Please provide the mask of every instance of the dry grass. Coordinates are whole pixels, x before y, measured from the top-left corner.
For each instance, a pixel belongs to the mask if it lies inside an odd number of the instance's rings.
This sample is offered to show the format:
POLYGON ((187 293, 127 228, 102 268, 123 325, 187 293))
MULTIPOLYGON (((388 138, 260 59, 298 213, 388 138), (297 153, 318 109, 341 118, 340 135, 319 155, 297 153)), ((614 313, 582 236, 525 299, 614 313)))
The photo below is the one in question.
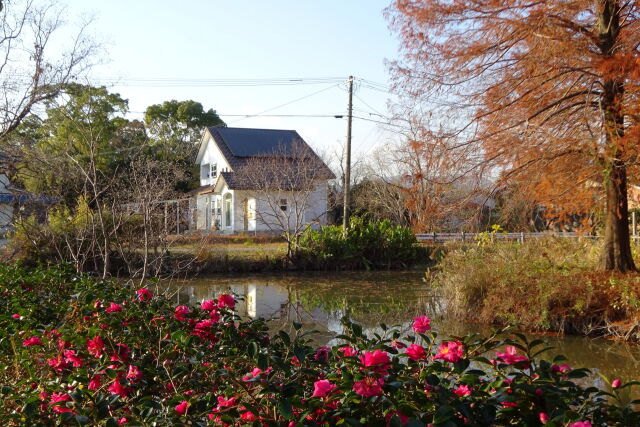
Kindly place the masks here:
POLYGON ((484 323, 507 324, 518 324, 525 329, 539 331, 554 331, 583 334, 610 336, 632 341, 640 341, 640 274, 615 274, 595 271, 599 247, 598 243, 587 240, 551 238, 529 241, 524 244, 504 242, 485 246, 472 246, 451 250, 443 259, 435 276, 435 281, 442 291, 450 314, 457 317, 484 323))

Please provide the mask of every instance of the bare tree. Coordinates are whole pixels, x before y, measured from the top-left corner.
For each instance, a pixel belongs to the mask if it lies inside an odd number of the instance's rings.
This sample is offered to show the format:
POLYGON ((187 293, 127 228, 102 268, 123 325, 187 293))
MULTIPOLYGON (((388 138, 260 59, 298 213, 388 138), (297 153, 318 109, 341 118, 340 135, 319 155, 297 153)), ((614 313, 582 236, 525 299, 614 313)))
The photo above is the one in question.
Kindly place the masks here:
POLYGON ((55 97, 66 84, 74 80, 89 67, 97 46, 87 35, 87 23, 82 24, 63 51, 54 52, 56 56, 52 57, 51 52, 65 24, 63 17, 65 11, 54 1, 42 2, 34 0, 0 0, 0 87, 3 95, 0 99, 0 140, 16 129, 37 104, 55 97))
POLYGON ((289 259, 293 259, 298 249, 301 235, 309 227, 326 221, 327 209, 327 180, 334 178, 333 174, 318 155, 307 144, 294 142, 290 145, 278 148, 268 155, 252 157, 233 176, 237 188, 243 189, 248 197, 255 199, 255 206, 248 215, 255 216, 256 229, 262 228, 283 235, 287 242, 287 254, 289 259))

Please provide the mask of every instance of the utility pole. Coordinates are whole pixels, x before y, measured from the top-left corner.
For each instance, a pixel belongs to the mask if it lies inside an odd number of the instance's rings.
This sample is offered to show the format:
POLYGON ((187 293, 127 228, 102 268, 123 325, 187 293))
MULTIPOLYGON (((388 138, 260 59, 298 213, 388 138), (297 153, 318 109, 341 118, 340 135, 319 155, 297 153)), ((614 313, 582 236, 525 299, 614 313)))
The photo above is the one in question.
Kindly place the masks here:
POLYGON ((343 188, 344 194, 343 229, 346 231, 349 226, 350 187, 351 161, 351 145, 352 123, 352 110, 353 88, 353 76, 349 76, 348 83, 348 89, 349 95, 348 100, 347 133, 347 137, 345 151, 345 160, 344 183, 343 188))

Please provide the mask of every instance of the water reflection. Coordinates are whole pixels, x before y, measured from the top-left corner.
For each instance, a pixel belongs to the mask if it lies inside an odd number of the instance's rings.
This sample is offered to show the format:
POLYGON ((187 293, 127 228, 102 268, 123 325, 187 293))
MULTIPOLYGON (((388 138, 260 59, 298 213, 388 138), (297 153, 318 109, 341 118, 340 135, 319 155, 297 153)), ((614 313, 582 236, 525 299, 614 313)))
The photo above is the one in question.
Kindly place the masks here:
MULTIPOLYGON (((274 329, 292 330, 292 320, 302 323, 305 328, 320 331, 316 338, 319 344, 330 343, 334 335, 344 332, 339 319, 348 314, 370 332, 378 331, 381 322, 391 325, 402 325, 402 329, 409 330, 411 318, 424 313, 432 317, 434 328, 448 335, 463 335, 470 332, 489 333, 492 328, 479 325, 464 323, 442 316, 444 310, 432 288, 423 281, 421 272, 352 272, 342 273, 219 276, 186 281, 173 281, 168 286, 176 292, 177 303, 197 303, 229 290, 244 298, 237 306, 238 314, 249 318, 264 318, 270 320, 274 329)), ((626 381, 639 378, 640 346, 618 342, 580 337, 541 336, 556 348, 549 353, 565 355, 573 366, 588 367, 611 378, 618 377, 626 381)), ((595 374, 592 380, 595 385, 603 386, 603 381, 595 374)))

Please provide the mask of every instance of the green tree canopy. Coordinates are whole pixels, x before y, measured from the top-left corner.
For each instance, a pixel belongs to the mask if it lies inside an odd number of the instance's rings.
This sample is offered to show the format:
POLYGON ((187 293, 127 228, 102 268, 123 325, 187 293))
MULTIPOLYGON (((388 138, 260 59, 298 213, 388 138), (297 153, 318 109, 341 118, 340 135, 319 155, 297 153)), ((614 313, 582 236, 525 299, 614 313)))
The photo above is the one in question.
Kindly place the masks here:
POLYGON ((204 128, 210 126, 225 126, 225 124, 213 109, 205 111, 201 103, 191 100, 182 101, 170 100, 160 104, 156 104, 149 106, 145 112, 144 119, 150 136, 164 143, 174 143, 189 142, 194 143, 200 140, 204 128))

